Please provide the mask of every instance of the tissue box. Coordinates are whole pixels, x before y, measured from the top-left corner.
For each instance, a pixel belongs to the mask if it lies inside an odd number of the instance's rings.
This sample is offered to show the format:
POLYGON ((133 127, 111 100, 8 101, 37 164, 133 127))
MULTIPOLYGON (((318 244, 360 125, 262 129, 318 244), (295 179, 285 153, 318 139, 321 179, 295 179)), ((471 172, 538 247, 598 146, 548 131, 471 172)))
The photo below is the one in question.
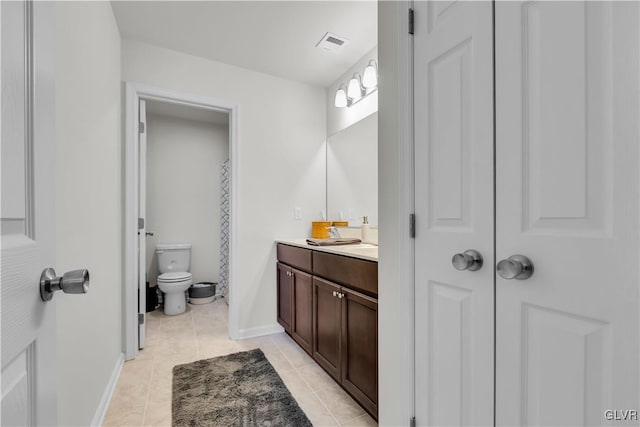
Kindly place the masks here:
POLYGON ((330 227, 332 223, 331 221, 312 221, 312 238, 330 238, 330 227))

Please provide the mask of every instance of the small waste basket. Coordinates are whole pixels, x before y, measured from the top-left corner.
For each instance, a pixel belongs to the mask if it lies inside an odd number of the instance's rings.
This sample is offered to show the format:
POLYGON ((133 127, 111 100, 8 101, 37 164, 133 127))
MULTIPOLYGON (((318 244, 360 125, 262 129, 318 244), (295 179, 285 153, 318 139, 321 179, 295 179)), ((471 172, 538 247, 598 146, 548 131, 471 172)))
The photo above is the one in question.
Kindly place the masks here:
POLYGON ((189 289, 189 302, 192 304, 205 304, 214 301, 217 282, 199 282, 192 285, 189 289))

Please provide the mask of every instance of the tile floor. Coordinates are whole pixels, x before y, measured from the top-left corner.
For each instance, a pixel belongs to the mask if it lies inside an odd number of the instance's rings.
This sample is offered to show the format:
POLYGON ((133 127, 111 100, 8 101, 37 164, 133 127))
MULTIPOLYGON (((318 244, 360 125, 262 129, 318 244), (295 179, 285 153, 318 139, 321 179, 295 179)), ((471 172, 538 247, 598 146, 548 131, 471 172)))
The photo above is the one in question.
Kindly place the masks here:
POLYGON ((160 309, 147 315, 147 345, 135 360, 125 362, 103 425, 108 426, 171 426, 171 394, 172 366, 259 347, 265 354, 314 426, 377 426, 376 422, 313 361, 289 336, 283 333, 250 339, 234 341, 227 338, 228 307, 223 300, 217 300, 212 303, 203 305, 189 305, 186 313, 175 316, 166 316, 160 309))

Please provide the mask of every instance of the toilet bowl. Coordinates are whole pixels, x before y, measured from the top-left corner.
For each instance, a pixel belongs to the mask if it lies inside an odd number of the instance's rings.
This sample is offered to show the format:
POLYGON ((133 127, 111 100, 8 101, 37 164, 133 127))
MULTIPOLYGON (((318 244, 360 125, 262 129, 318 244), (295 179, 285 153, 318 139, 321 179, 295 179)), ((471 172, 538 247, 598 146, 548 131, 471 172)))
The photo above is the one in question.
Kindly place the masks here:
POLYGON ((186 311, 186 291, 192 284, 192 275, 189 271, 190 267, 191 243, 171 243, 169 244, 158 244, 156 247, 156 252, 158 263, 159 275, 157 281, 158 286, 164 294, 164 313, 168 315, 175 315, 180 314, 186 311))
POLYGON ((168 315, 176 315, 185 312, 186 308, 186 301, 185 292, 192 284, 192 274, 187 272, 173 272, 160 275, 157 282, 160 289, 164 294, 164 313, 168 315))

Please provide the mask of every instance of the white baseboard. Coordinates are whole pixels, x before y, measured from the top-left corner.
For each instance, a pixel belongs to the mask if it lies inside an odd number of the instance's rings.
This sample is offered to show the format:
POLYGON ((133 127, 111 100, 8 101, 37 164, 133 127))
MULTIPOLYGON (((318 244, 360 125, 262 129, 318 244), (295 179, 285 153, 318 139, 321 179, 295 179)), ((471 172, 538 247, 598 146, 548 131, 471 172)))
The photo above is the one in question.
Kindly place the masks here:
POLYGON ((262 326, 251 328, 238 330, 238 334, 232 339, 242 339, 251 338, 283 332, 284 330, 280 325, 276 323, 276 324, 262 326))
POLYGON ((125 357, 124 353, 121 352, 116 362, 110 378, 99 404, 90 426, 101 426, 104 421, 106 414, 114 392, 124 363, 125 357))

